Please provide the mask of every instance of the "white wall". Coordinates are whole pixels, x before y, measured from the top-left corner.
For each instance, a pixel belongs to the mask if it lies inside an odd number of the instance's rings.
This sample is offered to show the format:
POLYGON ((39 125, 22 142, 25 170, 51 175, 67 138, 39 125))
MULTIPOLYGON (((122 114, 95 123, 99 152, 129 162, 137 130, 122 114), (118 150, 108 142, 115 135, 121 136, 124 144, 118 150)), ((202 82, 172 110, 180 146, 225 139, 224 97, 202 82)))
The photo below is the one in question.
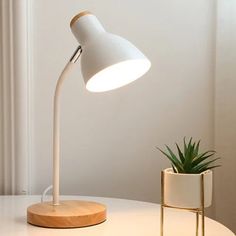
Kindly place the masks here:
POLYGON ((170 0, 128 1, 122 0, 118 2, 114 0, 94 1, 96 0, 78 1, 67 0, 55 1, 32 1, 33 69, 33 95, 32 99, 33 143, 31 170, 31 189, 33 194, 42 192, 45 187, 51 184, 52 152, 52 102, 53 94, 58 75, 76 47, 77 43, 70 31, 69 24, 71 18, 79 12, 87 9, 95 13, 107 30, 116 33, 129 39, 147 55, 152 62, 151 71, 141 79, 134 83, 118 90, 102 94, 94 94, 86 91, 81 77, 79 66, 71 75, 65 83, 62 93, 62 125, 61 190, 62 194, 72 194, 110 196, 159 202, 160 196, 160 170, 168 166, 168 162, 156 151, 155 146, 163 147, 165 143, 171 144, 177 141, 181 141, 184 136, 202 139, 204 148, 211 148, 213 144, 213 73, 214 0, 184 0, 178 1, 170 0))
POLYGON ((235 91, 236 85, 236 8, 236 2, 233 0, 223 1, 225 0, 218 0, 218 12, 216 50, 216 80, 215 85, 216 89, 215 100, 215 143, 217 152, 221 157, 222 167, 217 170, 215 178, 216 186, 215 196, 216 202, 216 215, 218 220, 228 226, 236 232, 236 168, 235 170, 236 162, 236 155, 235 151, 236 143, 236 95, 235 91))

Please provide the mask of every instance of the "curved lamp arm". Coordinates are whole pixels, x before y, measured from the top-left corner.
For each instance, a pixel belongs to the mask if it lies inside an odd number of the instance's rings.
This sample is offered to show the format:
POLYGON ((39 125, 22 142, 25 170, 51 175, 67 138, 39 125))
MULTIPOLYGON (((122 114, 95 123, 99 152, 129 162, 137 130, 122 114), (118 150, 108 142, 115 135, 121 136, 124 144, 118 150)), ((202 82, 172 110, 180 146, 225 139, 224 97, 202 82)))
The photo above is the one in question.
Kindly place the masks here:
POLYGON ((60 156, 60 113, 59 98, 61 91, 61 87, 69 72, 75 63, 78 59, 82 52, 82 50, 81 46, 79 46, 74 53, 71 58, 69 62, 67 63, 58 80, 57 83, 54 95, 54 102, 53 107, 54 105, 53 114, 53 205, 59 205, 59 186, 60 156))

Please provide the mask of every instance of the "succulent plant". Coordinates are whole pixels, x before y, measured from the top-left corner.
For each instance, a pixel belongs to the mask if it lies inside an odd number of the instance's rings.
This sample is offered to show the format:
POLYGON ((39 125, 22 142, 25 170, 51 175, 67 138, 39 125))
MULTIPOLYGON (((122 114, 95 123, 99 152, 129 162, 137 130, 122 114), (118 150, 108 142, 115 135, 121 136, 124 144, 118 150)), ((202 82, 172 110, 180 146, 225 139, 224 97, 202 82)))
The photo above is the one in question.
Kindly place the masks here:
POLYGON ((199 152, 200 140, 197 142, 192 142, 192 138, 191 137, 187 145, 184 137, 183 142, 183 149, 182 151, 177 143, 176 142, 176 147, 178 152, 177 156, 167 145, 165 145, 167 149, 168 152, 164 152, 164 151, 157 147, 157 149, 163 153, 171 162, 172 167, 174 172, 177 173, 184 173, 195 174, 200 173, 207 170, 215 168, 221 166, 219 165, 210 165, 214 162, 220 158, 217 158, 209 160, 209 158, 215 154, 216 152, 211 150, 203 152, 199 152))

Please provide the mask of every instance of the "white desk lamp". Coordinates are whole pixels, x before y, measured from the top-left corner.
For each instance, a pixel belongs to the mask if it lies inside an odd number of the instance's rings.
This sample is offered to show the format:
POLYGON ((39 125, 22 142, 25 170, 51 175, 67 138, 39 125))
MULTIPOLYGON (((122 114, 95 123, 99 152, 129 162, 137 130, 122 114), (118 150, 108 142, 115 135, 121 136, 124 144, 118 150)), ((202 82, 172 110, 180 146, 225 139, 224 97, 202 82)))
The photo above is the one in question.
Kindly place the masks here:
POLYGON ((149 69, 151 65, 150 61, 133 45, 128 41, 116 35, 106 32, 103 27, 95 16, 89 12, 85 11, 75 16, 71 21, 70 28, 81 46, 78 47, 70 60, 65 67, 58 80, 55 91, 54 100, 54 115, 53 138, 53 202, 44 202, 30 206, 27 210, 27 221, 31 224, 44 227, 59 228, 66 228, 90 226, 100 223, 106 220, 106 207, 99 203, 84 201, 59 201, 59 168, 60 146, 59 111, 59 98, 61 86, 67 75, 81 54, 81 67, 82 73, 87 89, 92 92, 102 92, 115 89, 125 85, 135 80, 145 74, 149 69))

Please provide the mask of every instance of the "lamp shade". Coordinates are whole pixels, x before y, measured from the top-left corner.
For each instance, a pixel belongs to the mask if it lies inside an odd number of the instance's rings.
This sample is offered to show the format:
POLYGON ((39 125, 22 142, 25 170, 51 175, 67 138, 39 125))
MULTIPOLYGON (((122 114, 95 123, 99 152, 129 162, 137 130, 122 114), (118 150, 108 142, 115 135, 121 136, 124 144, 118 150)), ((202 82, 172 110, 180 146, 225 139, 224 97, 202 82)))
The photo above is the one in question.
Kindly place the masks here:
POLYGON ((147 72, 151 65, 150 61, 145 56, 143 53, 127 40, 119 36, 106 32, 103 27, 95 16, 88 12, 82 12, 73 18, 71 22, 71 28, 73 33, 82 47, 83 52, 81 55, 81 70, 87 89, 92 92, 102 92, 118 88, 127 84, 137 79, 147 72))

